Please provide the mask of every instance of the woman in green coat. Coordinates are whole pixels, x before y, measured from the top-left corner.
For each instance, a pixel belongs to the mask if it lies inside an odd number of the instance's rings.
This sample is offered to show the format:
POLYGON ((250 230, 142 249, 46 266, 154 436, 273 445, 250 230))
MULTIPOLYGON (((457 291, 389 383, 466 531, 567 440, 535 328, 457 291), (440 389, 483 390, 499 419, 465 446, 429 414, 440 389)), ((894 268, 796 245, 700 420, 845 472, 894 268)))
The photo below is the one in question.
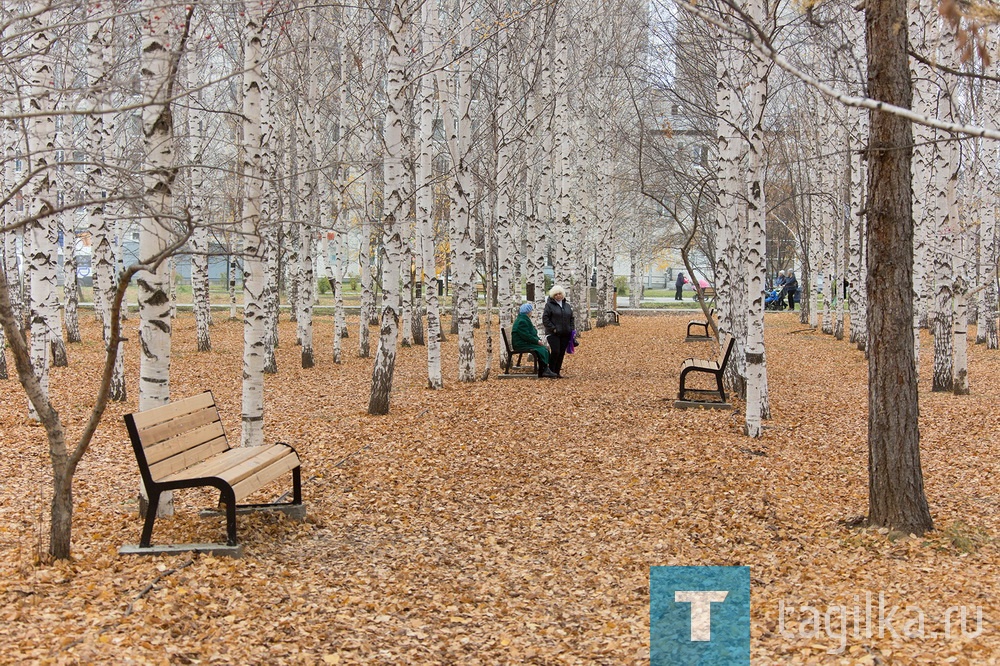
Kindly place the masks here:
POLYGON ((514 321, 511 330, 511 346, 515 351, 528 350, 537 352, 539 360, 538 369, 538 377, 557 378, 556 374, 549 369, 549 351, 540 341, 536 328, 529 316, 534 306, 530 303, 525 303, 520 307, 518 315, 514 321))

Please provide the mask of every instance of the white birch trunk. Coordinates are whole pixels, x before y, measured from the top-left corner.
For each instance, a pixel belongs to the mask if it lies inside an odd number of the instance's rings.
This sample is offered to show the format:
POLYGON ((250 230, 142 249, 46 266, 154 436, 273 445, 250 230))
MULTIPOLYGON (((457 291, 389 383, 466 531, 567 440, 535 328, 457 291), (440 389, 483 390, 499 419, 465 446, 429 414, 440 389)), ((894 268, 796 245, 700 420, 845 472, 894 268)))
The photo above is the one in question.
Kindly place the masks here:
MULTIPOLYGON (((268 374, 278 374, 276 351, 279 341, 278 325, 279 321, 280 305, 279 283, 280 283, 278 232, 279 227, 273 207, 276 202, 276 197, 262 194, 260 218, 262 222, 265 262, 265 332, 263 373, 268 374)), ((267 141, 262 137, 262 146, 268 145, 267 141)))
MULTIPOLYGON (((960 321, 957 328, 954 308, 956 266, 955 257, 959 248, 958 239, 960 224, 957 214, 957 184, 959 172, 958 146, 954 136, 938 131, 938 150, 935 155, 934 183, 937 206, 937 231, 934 247, 934 275, 936 287, 934 322, 934 354, 932 391, 951 391, 955 389, 955 336, 958 327, 965 336, 965 323, 960 321)), ((939 117, 946 122, 954 122, 954 114, 952 94, 947 82, 942 79, 938 82, 940 86, 938 100, 939 117)), ((954 32, 946 28, 941 37, 942 51, 947 50, 953 42, 954 32)), ((938 24, 944 26, 946 21, 938 24)))
POLYGON ((337 155, 337 174, 333 186, 334 244, 334 259, 330 278, 334 293, 334 322, 333 361, 339 365, 342 361, 342 340, 348 336, 343 296, 343 282, 345 277, 347 260, 347 234, 349 219, 346 194, 350 186, 348 157, 349 141, 347 137, 348 111, 351 105, 349 82, 349 51, 347 43, 347 28, 345 24, 340 30, 339 35, 341 41, 339 71, 339 105, 337 155))
POLYGON ((834 287, 833 337, 838 340, 844 340, 845 291, 848 281, 847 273, 850 224, 849 212, 850 208, 850 139, 838 121, 837 145, 842 145, 848 156, 847 160, 837 160, 837 166, 844 167, 834 172, 840 174, 833 191, 838 195, 835 201, 834 229, 835 235, 835 273, 837 278, 834 287))
POLYGON ((553 124, 555 143, 553 156, 556 164, 556 206, 554 225, 552 234, 555 240, 554 281, 571 289, 576 283, 576 277, 570 254, 572 246, 571 191, 573 187, 573 152, 570 132, 569 83, 568 42, 569 37, 568 5, 556 6, 555 45, 552 70, 554 105, 553 124))
MULTIPOLYGON (((53 287, 53 305, 46 309, 47 324, 50 335, 51 354, 50 358, 52 367, 68 367, 68 359, 65 342, 63 336, 64 324, 63 320, 64 304, 59 298, 58 279, 61 268, 59 262, 59 236, 63 226, 64 213, 54 213, 52 219, 45 221, 51 235, 55 254, 52 269, 51 283, 53 287)), ((64 204, 64 194, 66 187, 65 176, 59 155, 64 143, 64 139, 54 116, 50 119, 54 130, 50 143, 49 157, 54 165, 48 174, 52 205, 60 209, 64 204)), ((58 74, 62 67, 56 62, 57 56, 50 56, 50 64, 58 74)), ((62 87, 59 82, 50 81, 53 87, 62 87)), ((53 103, 49 108, 54 112, 60 112, 53 103)), ((62 43, 56 42, 56 51, 62 43)))
MULTIPOLYGON (((984 271, 988 276, 997 265, 998 253, 997 195, 1000 188, 1000 177, 997 172, 1000 167, 1000 147, 993 142, 984 142, 982 147, 986 168, 984 192, 982 200, 981 263, 984 271)), ((997 320, 998 298, 996 276, 991 276, 984 290, 980 330, 977 335, 977 343, 982 336, 987 348, 993 350, 998 348, 997 320)), ((995 87, 985 95, 988 117, 996 117, 1000 111, 1000 90, 995 87)), ((987 70, 995 76, 998 69, 995 65, 987 70)))
MULTIPOLYGON (((359 321, 359 357, 366 358, 371 357, 370 342, 370 326, 374 311, 373 277, 371 270, 371 251, 372 223, 375 212, 376 174, 374 161, 370 161, 366 170, 363 179, 365 193, 361 227, 361 238, 359 252, 359 263, 361 290, 359 321)), ((376 134, 373 127, 368 134, 365 151, 366 155, 374 155, 376 148, 376 134)))
POLYGON ((314 7, 308 10, 308 32, 305 46, 306 94, 298 106, 297 117, 301 118, 300 138, 302 148, 299 158, 299 185, 301 213, 306 219, 299 227, 300 249, 298 279, 299 305, 297 318, 301 345, 301 364, 303 368, 310 368, 315 366, 313 343, 313 309, 316 286, 314 267, 315 251, 315 234, 313 230, 319 228, 318 184, 316 162, 316 129, 314 105, 317 101, 316 78, 312 63, 313 44, 316 38, 317 26, 317 12, 314 7))
MULTIPOLYGON (((546 296, 544 273, 548 249, 551 240, 550 231, 554 228, 553 211, 553 204, 555 197, 553 185, 555 156, 555 128, 551 109, 554 104, 552 54, 548 46, 548 37, 543 37, 540 59, 540 91, 537 111, 541 115, 538 123, 540 127, 539 182, 537 206, 536 210, 537 218, 536 252, 542 260, 540 281, 536 285, 535 313, 539 323, 546 296)), ((633 291, 635 300, 640 297, 641 286, 633 291)), ((638 307, 637 299, 634 307, 638 307)))
POLYGON ((405 50, 412 9, 409 0, 394 0, 391 6, 388 29, 389 52, 387 58, 387 103, 384 131, 385 198, 384 205, 382 255, 383 291, 380 337, 373 370, 368 412, 373 415, 388 414, 396 359, 399 318, 400 265, 402 254, 401 226, 406 214, 404 199, 406 171, 403 161, 403 112, 407 108, 405 75, 407 62, 405 50))
MULTIPOLYGON (((530 89, 527 97, 525 126, 526 144, 532 151, 527 160, 526 175, 526 185, 523 197, 525 212, 525 242, 528 254, 525 267, 527 292, 526 299, 532 302, 534 306, 532 317, 536 324, 540 323, 545 297, 545 284, 544 271, 547 240, 542 214, 544 209, 542 200, 544 167, 539 167, 539 162, 545 163, 543 150, 546 139, 538 136, 541 123, 539 117, 541 110, 545 106, 544 99, 537 87, 530 89)), ((540 56, 533 53, 525 67, 525 78, 530 80, 540 56)))
MULTIPOLYGON (((228 292, 230 304, 230 308, 229 319, 234 321, 237 317, 237 299, 236 292, 237 276, 240 269, 239 257, 242 251, 242 243, 239 234, 234 234, 230 239, 228 261, 228 292)), ((239 220, 243 219, 243 211, 242 196, 241 196, 236 208, 235 218, 239 220)), ((241 191, 246 188, 240 188, 241 191)))
MULTIPOLYGON (((55 128, 52 113, 53 104, 50 97, 52 68, 49 52, 51 45, 49 26, 51 16, 44 3, 33 2, 29 8, 34 17, 31 21, 30 56, 27 63, 30 74, 27 103, 28 111, 36 115, 26 120, 28 167, 37 171, 28 186, 26 211, 36 219, 27 226, 25 240, 28 244, 27 257, 27 271, 30 282, 30 353, 34 373, 44 395, 48 397, 48 382, 52 341, 61 333, 50 328, 59 305, 56 297, 57 279, 57 261, 55 219, 52 215, 55 200, 50 171, 55 162, 55 128)), ((29 414, 37 421, 38 415, 29 401, 29 414)))
POLYGON ((79 290, 77 279, 76 245, 77 239, 73 214, 61 214, 63 221, 64 255, 63 264, 63 288, 65 307, 65 316, 64 320, 67 334, 67 343, 77 343, 81 342, 78 314, 79 290))
MULTIPOLYGON (((95 310, 103 326, 103 338, 106 345, 110 343, 111 329, 111 316, 110 305, 117 287, 116 260, 112 239, 112 232, 103 193, 108 190, 108 180, 103 168, 106 151, 112 147, 111 130, 112 122, 105 123, 104 114, 88 114, 85 119, 86 127, 85 149, 91 160, 86 169, 85 196, 94 202, 86 208, 86 225, 91 234, 91 269, 95 310)), ((107 60, 110 56, 110 32, 102 28, 97 16, 87 23, 87 81, 91 91, 89 101, 92 108, 106 106, 108 97, 99 93, 99 83, 104 79, 107 60)), ((124 402, 127 398, 127 385, 124 374, 123 354, 120 348, 115 363, 109 393, 110 400, 124 402)))
POLYGON ((821 102, 821 112, 819 130, 821 151, 824 155, 820 166, 821 202, 822 247, 821 270, 823 280, 821 332, 829 335, 833 335, 833 305, 838 293, 836 282, 841 278, 836 273, 836 247, 840 215, 837 207, 839 174, 835 166, 837 162, 834 152, 836 143, 835 116, 828 101, 824 99, 821 102))
MULTIPOLYGON (((401 346, 407 348, 413 346, 414 342, 412 327, 413 323, 413 253, 412 249, 413 239, 409 231, 410 226, 408 218, 403 225, 406 238, 402 244, 401 271, 401 284, 400 299, 401 321, 400 325, 401 333, 401 346)), ((409 173, 406 177, 409 181, 409 173)))
MULTIPOLYGON (((190 183, 189 198, 192 217, 196 225, 190 238, 191 252, 190 260, 191 270, 192 306, 196 329, 196 344, 198 352, 206 352, 211 350, 211 340, 210 336, 211 314, 208 247, 208 230, 207 221, 203 219, 206 211, 205 200, 206 185, 204 163, 206 144, 206 117, 202 110, 207 101, 204 94, 197 93, 198 103, 190 104, 188 122, 191 130, 189 150, 190 160, 190 183)), ((205 78, 211 79, 213 70, 209 65, 205 78)), ((194 62, 186 70, 192 72, 194 62)))
MULTIPOLYGON (((145 161, 143 180, 145 214, 140 232, 139 253, 141 261, 147 262, 164 254, 171 240, 170 220, 174 210, 172 184, 176 173, 173 128, 170 104, 174 88, 175 67, 171 50, 178 35, 176 28, 182 21, 178 10, 168 10, 152 3, 146 10, 147 25, 143 30, 141 76, 143 102, 142 119, 145 161)), ((154 272, 142 271, 136 274, 140 322, 139 339, 141 351, 139 374, 139 410, 143 411, 167 404, 170 399, 169 371, 170 367, 172 322, 170 316, 172 305, 169 290, 169 274, 166 260, 161 262, 154 272)), ((172 497, 161 496, 157 515, 173 514, 172 497)), ((140 499, 140 512, 145 513, 145 503, 140 499)))
POLYGON ((243 169, 246 191, 242 229, 245 243, 243 288, 244 300, 244 331, 241 442, 243 446, 258 446, 264 444, 264 351, 267 328, 265 300, 266 259, 260 213, 263 173, 261 166, 261 116, 264 105, 261 69, 261 63, 265 56, 265 38, 262 11, 259 5, 247 1, 245 8, 243 80, 243 169))
MULTIPOLYGON (((433 174, 433 153, 435 149, 433 137, 434 105, 434 81, 428 73, 420 79, 419 108, 418 158, 416 168, 416 202, 418 233, 420 247, 424 298, 427 326, 427 387, 434 390, 442 388, 440 330, 441 326, 436 277, 437 273, 433 216, 434 209, 433 174)), ((436 43, 432 38, 433 30, 425 29, 423 34, 424 54, 427 59, 435 49, 436 43)), ((423 10, 425 24, 430 23, 436 18, 436 9, 425 6, 423 10)))
MULTIPOLYGON (((320 241, 320 255, 324 261, 323 274, 334 293, 335 311, 333 325, 332 358, 335 364, 340 364, 342 361, 342 344, 340 332, 340 327, 336 311, 337 292, 336 287, 336 269, 337 261, 336 257, 331 258, 331 254, 329 233, 324 231, 320 241)), ((336 244, 336 235, 333 243, 336 244)), ((336 248, 332 251, 336 254, 336 248)))
MULTIPOLYGON (((282 159, 279 151, 265 148, 282 145, 281 134, 277 128, 281 120, 277 117, 278 105, 272 92, 271 59, 262 52, 268 45, 263 41, 260 46, 262 50, 258 83, 260 90, 260 143, 261 149, 260 166, 261 170, 259 216, 260 241, 262 245, 264 278, 263 305, 264 313, 263 374, 274 374, 278 372, 276 349, 278 345, 278 323, 280 311, 280 278, 279 261, 280 253, 279 240, 282 199, 278 170, 282 159)), ((262 30, 260 38, 264 39, 269 35, 262 30)))
MULTIPOLYGON (((934 214, 932 178, 934 171, 935 129, 914 123, 913 130, 914 145, 912 163, 912 202, 914 225, 914 254, 913 277, 915 301, 913 331, 915 349, 914 357, 919 372, 920 330, 930 325, 934 281, 931 269, 931 248, 928 242, 937 226, 936 218, 934 214)), ((910 19, 909 32, 911 42, 919 53, 932 54, 936 51, 936 37, 931 27, 937 14, 934 4, 928 0, 910 0, 909 15, 910 19)), ((910 64, 913 93, 913 108, 915 112, 933 117, 937 116, 937 94, 933 71, 930 66, 912 59, 910 64)))
MULTIPOLYGON (((1 220, 5 226, 10 226, 11 230, 0 234, 1 248, 12 311, 15 319, 22 330, 26 329, 23 305, 24 282, 19 258, 25 256, 21 243, 24 236, 24 228, 16 225, 21 217, 16 208, 16 200, 10 200, 3 208, 1 220)), ((21 144, 21 135, 14 120, 5 120, 0 125, 4 146, 3 183, 6 192, 13 192, 19 175, 15 172, 15 163, 21 144)), ((4 112, 12 118, 18 114, 18 108, 12 100, 8 100, 0 106, 4 112)))
MULTIPOLYGON (((808 265, 809 271, 806 282, 809 286, 808 294, 804 294, 804 299, 808 298, 809 325, 814 328, 819 328, 819 308, 821 300, 821 291, 819 287, 823 270, 821 262, 823 241, 822 234, 822 214, 821 195, 810 194, 807 198, 807 206, 808 212, 807 219, 809 239, 808 247, 809 257, 808 265)), ((811 150, 810 157, 818 162, 822 151, 822 146, 819 136, 818 129, 810 133, 810 139, 809 146, 811 150)), ((810 185, 816 184, 810 190, 816 189, 822 192, 822 183, 821 170, 817 168, 814 175, 809 180, 810 185)), ((822 101, 815 95, 811 95, 814 115, 818 116, 818 108, 822 101)))
MULTIPOLYGON (((766 275, 766 212, 765 192, 766 176, 763 152, 763 121, 767 96, 767 63, 759 56, 748 50, 747 55, 753 71, 752 85, 750 89, 750 117, 748 187, 747 194, 748 212, 747 241, 748 251, 745 256, 747 319, 747 336, 744 350, 747 382, 745 424, 747 436, 756 438, 762 435, 761 420, 769 418, 770 412, 767 397, 767 379, 764 340, 764 283, 766 275)), ((750 4, 750 14, 763 26, 765 18, 763 0, 753 0, 750 4)))
MULTIPOLYGON (((496 194, 497 270, 498 275, 497 300, 500 326, 509 328, 517 314, 520 299, 515 291, 514 278, 514 264, 517 253, 516 240, 516 223, 513 209, 516 147, 514 108, 511 102, 513 78, 509 40, 501 36, 498 57, 499 87, 497 117, 498 121, 496 194)), ((505 360, 506 349, 500 346, 501 366, 505 360)))
MULTIPOLYGON (((173 211, 171 184, 175 166, 173 130, 169 102, 173 87, 171 79, 171 53, 168 46, 177 36, 174 29, 179 19, 157 5, 149 8, 148 26, 143 35, 142 89, 143 99, 142 124, 147 168, 143 180, 146 214, 142 222, 139 253, 142 261, 148 261, 162 254, 170 241, 169 217, 173 211)), ((139 406, 140 412, 169 403, 170 332, 171 328, 168 270, 166 262, 161 262, 156 272, 140 271, 136 277, 139 292, 141 361, 140 365, 139 406)))
POLYGON ((865 198, 867 178, 866 161, 861 158, 868 142, 862 137, 867 137, 867 111, 858 110, 851 113, 852 123, 852 141, 850 153, 851 173, 851 195, 850 202, 851 218, 849 226, 850 232, 850 246, 851 320, 850 341, 857 345, 859 351, 867 352, 867 311, 866 264, 864 253, 866 227, 865 198))
MULTIPOLYGON (((739 117, 735 112, 739 104, 735 98, 736 92, 732 85, 732 78, 737 74, 733 70, 734 50, 728 35, 719 34, 719 55, 716 65, 717 85, 716 96, 718 159, 719 181, 718 204, 716 219, 716 252, 715 263, 716 293, 723 297, 717 299, 716 318, 721 336, 734 334, 731 309, 732 299, 725 296, 734 292, 733 276, 734 268, 730 263, 731 248, 736 239, 734 225, 737 218, 737 201, 739 145, 740 130, 739 117)), ((695 280, 697 276, 688 276, 695 280)))
POLYGON ((450 228, 454 255, 453 308, 459 336, 458 380, 464 382, 476 382, 475 365, 474 320, 478 315, 478 305, 474 280, 475 271, 474 236, 470 196, 472 184, 471 167, 471 106, 472 86, 471 41, 472 17, 468 10, 461 13, 457 93, 455 103, 451 100, 447 76, 444 70, 438 71, 438 91, 453 167, 452 177, 449 183, 449 191, 452 202, 450 228))

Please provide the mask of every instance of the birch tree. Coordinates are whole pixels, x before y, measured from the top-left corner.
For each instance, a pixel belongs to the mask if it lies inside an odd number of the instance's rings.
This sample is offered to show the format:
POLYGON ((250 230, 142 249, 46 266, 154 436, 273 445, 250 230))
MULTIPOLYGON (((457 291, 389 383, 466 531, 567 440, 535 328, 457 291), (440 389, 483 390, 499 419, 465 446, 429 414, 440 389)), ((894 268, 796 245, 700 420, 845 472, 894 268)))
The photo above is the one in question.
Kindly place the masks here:
POLYGON ((241 442, 243 446, 258 446, 264 443, 263 427, 264 409, 264 349, 267 325, 265 302, 265 286, 266 257, 262 239, 263 232, 260 212, 263 175, 261 167, 261 110, 267 103, 262 99, 261 62, 265 55, 265 31, 263 11, 258 3, 246 2, 244 9, 246 20, 244 28, 244 55, 242 85, 243 91, 243 172, 245 176, 246 194, 241 225, 245 244, 244 261, 244 331, 241 442))
POLYGON ((456 94, 453 101, 447 73, 444 69, 439 70, 437 84, 442 116, 445 122, 448 149, 451 157, 452 168, 449 190, 451 201, 450 233, 454 255, 453 310, 458 326, 458 380, 464 382, 476 382, 474 330, 474 320, 478 315, 474 277, 475 273, 474 240, 471 193, 472 189, 471 163, 472 45, 472 22, 471 7, 460 7, 456 94))
MULTIPOLYGON (((735 222, 738 218, 737 208, 738 164, 740 153, 740 108, 733 79, 736 75, 735 66, 735 48, 728 33, 719 33, 719 54, 716 66, 717 81, 716 99, 718 158, 718 177, 719 185, 716 221, 716 251, 715 264, 716 292, 722 296, 717 299, 716 313, 720 343, 725 335, 736 335, 733 323, 733 308, 735 304, 729 295, 735 293, 735 267, 732 263, 732 246, 737 242, 735 222)), ((727 373, 731 379, 733 375, 731 371, 727 373)))
MULTIPOLYGON (((935 292, 933 327, 934 343, 934 356, 932 386, 932 391, 950 391, 954 389, 955 355, 955 313, 953 309, 953 299, 955 295, 955 267, 953 261, 960 231, 957 216, 958 207, 956 190, 959 172, 959 159, 957 143, 949 133, 938 130, 936 134, 936 148, 933 175, 933 196, 936 202, 936 210, 933 260, 935 292)), ((951 87, 942 76, 938 79, 938 114, 946 123, 955 120, 951 87)), ((953 42, 954 32, 945 32, 940 35, 940 41, 942 53, 948 50, 953 42)), ((939 21, 939 26, 948 25, 939 21)))
MULTIPOLYGON (((104 114, 90 113, 85 116, 86 128, 85 149, 91 157, 85 172, 85 196, 90 202, 86 208, 86 225, 90 232, 92 241, 91 260, 95 309, 103 325, 102 331, 105 345, 111 344, 111 301, 117 288, 116 259, 112 239, 113 235, 105 200, 105 192, 110 191, 109 178, 104 169, 105 155, 112 145, 110 123, 105 123, 104 114)), ((108 105, 110 96, 101 93, 106 89, 106 72, 113 23, 98 7, 87 24, 87 68, 88 98, 86 102, 93 109, 108 105)), ((127 386, 124 375, 123 354, 115 353, 109 396, 112 401, 124 402, 127 398, 127 386)))
POLYGON ((407 90, 405 78, 407 59, 405 48, 412 19, 413 8, 410 0, 393 0, 387 31, 389 45, 386 68, 386 90, 387 102, 383 136, 385 149, 384 166, 385 171, 383 233, 381 256, 383 281, 382 307, 379 343, 374 364, 368 412, 375 415, 388 413, 396 358, 397 337, 399 330, 399 297, 400 265, 402 254, 402 225, 406 215, 404 197, 406 172, 403 161, 403 113, 407 106, 406 100, 407 90))
MULTIPOLYGON (((753 75, 750 96, 749 164, 747 201, 748 205, 748 250, 745 261, 746 283, 747 287, 746 298, 749 309, 747 316, 747 337, 745 349, 747 388, 745 418, 747 435, 754 438, 761 436, 761 419, 770 417, 766 386, 767 379, 764 346, 764 294, 766 229, 765 174, 763 153, 763 124, 767 93, 767 65, 760 56, 753 53, 750 57, 753 75)), ((764 0, 753 0, 749 9, 751 16, 760 23, 764 23, 764 0)))
MULTIPOLYGON (((205 195, 208 187, 204 165, 207 149, 207 119, 204 112, 206 99, 203 93, 197 93, 189 107, 187 119, 188 123, 190 174, 189 198, 192 217, 197 223, 191 238, 191 271, 192 305, 195 322, 197 351, 206 352, 211 350, 210 326, 211 322, 211 303, 210 299, 208 229, 206 217, 205 195)), ((208 64, 205 78, 211 79, 214 69, 208 64)), ((195 62, 191 62, 186 70, 190 73, 193 69, 195 62)))
MULTIPOLYGON (((417 236, 419 240, 421 272, 427 327, 427 387, 436 390, 443 386, 441 366, 440 317, 436 280, 435 236, 433 227, 434 195, 433 153, 434 149, 433 131, 435 111, 434 98, 434 79, 429 73, 421 77, 419 92, 418 157, 416 168, 416 196, 417 236)), ((439 47, 433 38, 433 31, 427 27, 432 18, 436 19, 436 9, 425 3, 423 7, 423 21, 425 28, 422 32, 422 44, 425 67, 434 68, 439 64, 439 47)))
MULTIPOLYGON (((168 252, 178 220, 172 189, 177 172, 171 100, 174 94, 179 58, 183 51, 191 14, 190 10, 163 7, 152 0, 142 9, 145 20, 141 33, 141 59, 142 124, 144 154, 143 189, 143 216, 139 247, 140 257, 147 262, 168 252)), ((143 270, 137 274, 140 326, 139 410, 144 411, 167 404, 170 399, 171 307, 167 262, 161 262, 152 270, 143 270)), ((172 493, 165 493, 158 504, 157 515, 173 515, 172 493)), ((144 515, 148 507, 145 488, 141 486, 140 513, 144 515)))

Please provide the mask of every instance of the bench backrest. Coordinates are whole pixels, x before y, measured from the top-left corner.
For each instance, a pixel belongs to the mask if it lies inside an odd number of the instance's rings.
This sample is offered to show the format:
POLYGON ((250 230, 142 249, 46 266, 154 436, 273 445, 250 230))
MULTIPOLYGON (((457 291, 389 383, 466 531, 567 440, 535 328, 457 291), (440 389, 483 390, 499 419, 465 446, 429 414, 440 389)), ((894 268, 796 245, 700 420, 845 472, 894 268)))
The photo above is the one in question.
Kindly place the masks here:
POLYGON ((213 394, 209 391, 204 393, 141 412, 125 415, 124 418, 144 482, 156 481, 230 448, 215 403, 213 394))
POLYGON ((735 338, 731 335, 727 335, 720 346, 720 358, 719 365, 720 369, 724 369, 731 355, 735 345, 735 338))
POLYGON ((513 355, 512 347, 510 341, 510 337, 505 327, 501 327, 501 333, 507 356, 513 355))

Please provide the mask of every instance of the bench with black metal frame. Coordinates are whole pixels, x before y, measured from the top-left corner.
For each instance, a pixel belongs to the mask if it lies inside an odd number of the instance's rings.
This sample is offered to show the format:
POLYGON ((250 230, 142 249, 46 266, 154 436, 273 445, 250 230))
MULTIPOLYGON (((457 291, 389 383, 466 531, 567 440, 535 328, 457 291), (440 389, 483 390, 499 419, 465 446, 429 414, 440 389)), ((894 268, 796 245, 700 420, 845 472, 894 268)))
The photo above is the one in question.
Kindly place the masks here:
POLYGON ((302 501, 300 460, 294 448, 284 443, 233 448, 229 444, 211 391, 152 409, 124 416, 125 421, 148 498, 148 504, 139 546, 124 546, 118 551, 123 554, 156 554, 196 551, 239 556, 243 551, 237 540, 236 513, 261 510, 279 510, 296 519, 305 518, 305 507, 302 501), (152 530, 162 492, 194 487, 215 487, 220 493, 220 507, 224 505, 227 528, 227 544, 184 544, 151 546, 152 530), (292 473, 292 501, 264 504, 237 504, 247 496, 288 472, 292 473))
POLYGON ((510 336, 506 328, 501 327, 501 335, 505 348, 506 354, 506 358, 503 364, 503 374, 499 375, 500 378, 537 378, 540 365, 539 351, 531 349, 522 349, 514 350, 510 342, 510 336), (524 355, 530 355, 532 362, 530 375, 527 371, 529 367, 522 365, 524 355), (517 357, 516 363, 514 360, 515 354, 517 357), (515 370, 519 372, 511 372, 515 370))
POLYGON ((705 321, 697 320, 692 320, 688 323, 685 342, 696 342, 707 341, 713 338, 710 333, 711 325, 711 321, 714 316, 716 309, 712 307, 705 321), (697 329, 702 329, 699 333, 697 329))
POLYGON ((724 374, 735 344, 735 340, 732 336, 728 336, 720 345, 719 356, 715 359, 711 360, 692 358, 686 359, 681 366, 678 397, 673 406, 680 408, 698 407, 720 409, 731 409, 731 405, 728 403, 724 385, 724 374), (698 389, 688 388, 686 384, 688 377, 693 373, 708 374, 714 377, 716 382, 716 389, 698 389))
POLYGON ((703 300, 712 307, 714 308, 716 300, 717 294, 714 287, 705 287, 700 289, 700 295, 697 289, 694 298, 697 301, 703 300))

